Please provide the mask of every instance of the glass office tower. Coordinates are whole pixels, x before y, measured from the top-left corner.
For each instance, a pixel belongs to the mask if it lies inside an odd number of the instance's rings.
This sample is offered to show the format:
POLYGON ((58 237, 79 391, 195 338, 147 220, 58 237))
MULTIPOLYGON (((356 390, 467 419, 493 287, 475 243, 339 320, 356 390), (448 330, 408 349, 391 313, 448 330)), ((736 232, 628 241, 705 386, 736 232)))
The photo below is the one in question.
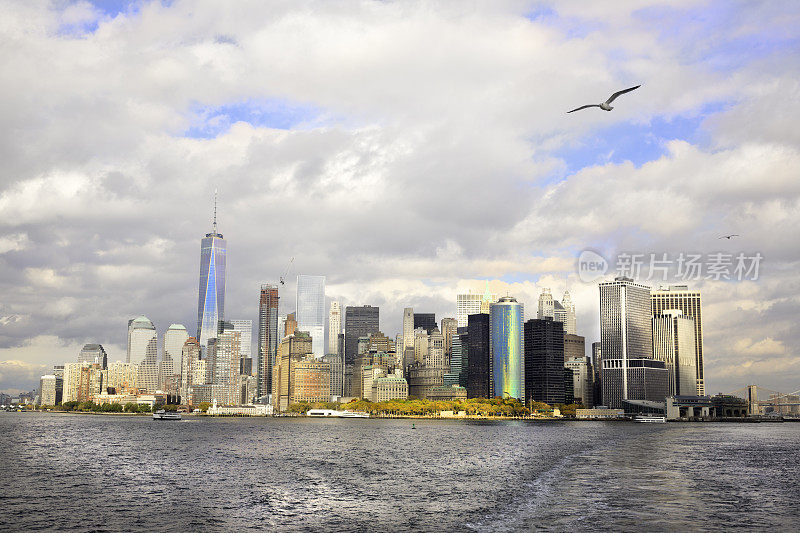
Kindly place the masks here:
POLYGON ((207 345, 208 339, 216 337, 218 324, 224 317, 225 281, 227 244, 222 234, 217 233, 216 212, 216 205, 212 232, 207 234, 201 241, 201 255, 199 289, 197 333, 197 338, 201 345, 207 345))
POLYGON ((490 306, 490 363, 492 371, 492 377, 490 381, 492 396, 511 397, 524 400, 523 306, 513 297, 507 296, 501 298, 490 306))
POLYGON ((325 276, 298 275, 297 280, 296 318, 299 330, 308 332, 312 338, 312 351, 315 357, 320 358, 325 355, 325 341, 324 337, 326 316, 325 309, 325 276))

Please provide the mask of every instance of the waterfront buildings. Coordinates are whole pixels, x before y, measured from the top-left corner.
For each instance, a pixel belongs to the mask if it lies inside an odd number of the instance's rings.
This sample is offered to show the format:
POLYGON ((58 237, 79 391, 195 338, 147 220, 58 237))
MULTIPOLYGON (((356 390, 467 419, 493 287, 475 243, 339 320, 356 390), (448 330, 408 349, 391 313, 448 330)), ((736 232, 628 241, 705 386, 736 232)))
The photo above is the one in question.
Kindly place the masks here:
POLYGON ((257 396, 261 397, 271 394, 273 371, 277 355, 277 349, 279 340, 278 321, 278 311, 279 301, 278 286, 269 284, 262 284, 260 289, 259 304, 258 344, 257 377, 257 396))
POLYGON ((594 387, 593 370, 591 365, 586 357, 568 359, 564 364, 566 368, 570 369, 572 373, 572 388, 574 401, 583 405, 584 407, 589 408, 594 405, 594 387))
POLYGON ((201 246, 197 330, 196 337, 203 346, 207 345, 209 339, 215 337, 219 321, 224 319, 227 243, 222 234, 217 232, 216 203, 215 198, 214 217, 211 231, 202 239, 201 246))
POLYGON ((158 349, 156 328, 148 318, 143 315, 128 321, 128 341, 126 362, 138 364, 138 374, 137 381, 139 388, 149 393, 154 393, 159 387, 158 349))
POLYGON ((85 344, 81 350, 78 357, 77 362, 83 362, 100 365, 103 369, 107 368, 107 353, 101 344, 85 344))
POLYGON ((138 365, 131 363, 127 363, 119 361, 108 364, 107 382, 104 388, 113 388, 118 394, 122 392, 136 394, 138 389, 138 365))
POLYGON ((181 350, 181 363, 180 384, 179 393, 185 402, 191 403, 190 396, 193 385, 205 384, 205 361, 201 362, 201 347, 199 341, 193 337, 189 337, 184 343, 181 350))
POLYGON ((490 377, 489 326, 489 314, 480 313, 469 315, 467 328, 468 332, 468 351, 467 376, 467 393, 469 398, 490 398, 490 388, 489 383, 490 377))
MULTIPOLYGON (((288 408, 294 395, 292 387, 291 368, 293 363, 313 356, 312 351, 312 339, 307 332, 298 331, 283 338, 278 348, 278 355, 273 370, 272 387, 272 401, 275 412, 283 412, 288 408)), ((327 383, 330 391, 330 382, 327 383)))
POLYGON ((694 319, 695 351, 697 390, 697 395, 705 395, 703 356, 703 339, 701 294, 699 290, 689 290, 688 286, 682 285, 674 285, 667 288, 660 288, 651 292, 652 315, 657 316, 666 310, 681 310, 684 316, 694 319))
POLYGON ((613 409, 626 408, 625 401, 639 401, 662 402, 669 394, 669 383, 668 373, 664 362, 653 359, 608 359, 603 357, 602 383, 603 405, 613 409))
POLYGON ((330 363, 307 356, 308 358, 292 361, 290 365, 290 392, 288 401, 289 405, 303 401, 311 403, 316 402, 326 402, 331 400, 331 387, 330 382, 331 370, 330 363))
POLYGON ((467 384, 468 350, 468 327, 458 328, 458 333, 452 336, 452 342, 450 358, 449 370, 444 376, 443 384, 446 386, 459 385, 466 388, 467 384))
POLYGON ((94 364, 83 362, 77 362, 75 363, 66 363, 64 366, 62 402, 67 402, 74 401, 81 402, 90 401, 94 395, 100 394, 103 387, 103 370, 99 364, 94 364))
POLYGON ((373 387, 372 402, 383 402, 395 399, 407 399, 409 394, 408 384, 406 380, 397 374, 393 374, 388 376, 376 378, 373 382, 373 387))
POLYGON ((310 333, 312 339, 312 352, 316 358, 321 358, 325 353, 325 276, 297 275, 296 310, 297 329, 310 333))
POLYGON ((240 403, 240 380, 239 376, 240 362, 241 335, 239 331, 234 330, 232 324, 223 321, 219 323, 219 328, 216 338, 209 341, 208 348, 208 363, 211 368, 207 367, 207 383, 212 385, 210 401, 215 400, 222 405, 235 405, 240 403))
POLYGON ((167 394, 174 395, 178 394, 178 384, 180 377, 180 372, 176 372, 176 368, 180 361, 184 344, 189 337, 186 327, 180 324, 171 324, 165 333, 163 339, 163 343, 162 358, 159 364, 159 384, 158 388, 167 394))
POLYGON ((63 378, 52 374, 46 375, 40 377, 40 405, 54 406, 62 402, 63 384, 63 378))
MULTIPOLYGON (((630 373, 624 370, 628 368, 628 361, 652 360, 652 335, 650 287, 636 283, 631 278, 617 277, 612 281, 599 283, 600 301, 600 324, 601 348, 603 363, 602 369, 603 379, 602 384, 603 404, 610 407, 621 408, 621 400, 632 399, 651 399, 634 397, 641 395, 631 393, 632 382, 630 373), (614 369, 613 375, 605 376, 608 368, 614 369), (619 379, 619 384, 613 381, 619 379)), ((653 368, 658 368, 642 363, 637 363, 635 375, 659 374, 653 368)), ((661 370, 666 371, 661 362, 661 370)), ((666 384, 666 374, 664 378, 666 384)))
POLYGON ((523 307, 514 297, 506 296, 501 298, 490 306, 490 336, 489 340, 491 369, 490 392, 493 396, 511 397, 524 400, 524 386, 523 307))
POLYGON ((341 307, 339 301, 333 301, 330 306, 328 322, 328 341, 327 354, 339 354, 339 340, 338 338, 342 328, 342 324, 341 307))
POLYGON ((668 372, 669 396, 697 396, 695 329, 694 319, 683 315, 681 310, 667 310, 652 318, 653 340, 653 352, 654 358, 664 362, 668 372))
POLYGON ((542 319, 532 319, 525 322, 524 327, 524 338, 525 380, 526 402, 536 401, 551 404, 564 403, 565 399, 564 382, 564 342, 563 323, 556 321, 551 317, 547 316, 542 319))
POLYGON ((330 365, 330 399, 338 398, 343 396, 343 388, 344 368, 342 356, 337 353, 328 354, 323 357, 323 361, 330 365))

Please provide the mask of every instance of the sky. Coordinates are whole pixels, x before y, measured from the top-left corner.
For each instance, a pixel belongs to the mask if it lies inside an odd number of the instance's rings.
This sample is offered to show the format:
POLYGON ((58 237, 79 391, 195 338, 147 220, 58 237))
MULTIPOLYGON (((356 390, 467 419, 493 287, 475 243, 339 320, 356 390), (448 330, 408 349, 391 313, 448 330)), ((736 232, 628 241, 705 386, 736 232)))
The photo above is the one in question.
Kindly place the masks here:
POLYGON ((589 248, 613 263, 620 253, 762 255, 758 279, 698 279, 687 283, 703 292, 706 392, 730 392, 751 383, 786 393, 800 389, 800 242, 795 233, 800 221, 800 7, 795 1, 616 1, 612 10, 598 2, 479 1, 453 2, 207 1, 103 2, 19 0, 0 3, 0 321, 0 392, 31 390, 52 365, 74 360, 85 342, 103 343, 111 361, 124 359, 128 319, 144 313, 162 334, 172 322, 196 329, 200 239, 211 229, 214 191, 218 191, 219 230, 228 240, 226 319, 256 319, 260 283, 275 283, 293 256, 293 266, 281 295, 281 313, 293 311, 296 274, 326 275, 328 301, 380 306, 381 330, 392 336, 400 331, 403 307, 454 317, 456 293, 485 290, 516 296, 533 318, 541 289, 550 287, 558 299, 568 287, 577 308, 578 332, 590 343, 599 339, 599 280, 583 282, 576 268, 578 254, 589 248), (615 100, 612 113, 593 108, 567 115, 574 106, 604 101, 612 92, 641 83, 642 87, 615 100))

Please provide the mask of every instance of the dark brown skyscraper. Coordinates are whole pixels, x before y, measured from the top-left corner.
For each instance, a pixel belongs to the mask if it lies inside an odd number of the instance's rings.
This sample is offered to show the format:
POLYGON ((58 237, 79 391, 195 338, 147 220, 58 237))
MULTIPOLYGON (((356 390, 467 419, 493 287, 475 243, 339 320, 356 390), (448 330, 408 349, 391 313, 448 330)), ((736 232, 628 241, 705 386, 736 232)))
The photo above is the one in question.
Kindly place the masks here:
POLYGON ((490 316, 486 314, 472 314, 467 316, 468 346, 467 379, 467 394, 469 398, 488 398, 490 394, 489 382, 490 378, 489 341, 489 322, 490 316))
POLYGON ((259 305, 258 352, 258 397, 264 396, 272 392, 272 375, 277 353, 277 348, 279 340, 278 333, 278 307, 279 301, 278 286, 266 284, 261 286, 259 305))

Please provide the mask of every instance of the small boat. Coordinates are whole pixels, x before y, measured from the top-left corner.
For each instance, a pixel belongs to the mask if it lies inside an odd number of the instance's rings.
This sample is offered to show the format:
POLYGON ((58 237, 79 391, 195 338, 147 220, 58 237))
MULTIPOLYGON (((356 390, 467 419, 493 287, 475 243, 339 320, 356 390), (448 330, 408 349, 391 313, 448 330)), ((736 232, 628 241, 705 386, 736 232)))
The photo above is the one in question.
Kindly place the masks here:
POLYGON ((370 414, 366 412, 354 411, 345 410, 338 416, 341 418, 369 418, 370 414))
POLYGON ((648 415, 638 415, 633 418, 633 422, 642 423, 666 423, 666 416, 648 415))
POLYGON ((173 411, 168 412, 162 409, 154 412, 152 416, 154 420, 182 420, 181 414, 173 411))

